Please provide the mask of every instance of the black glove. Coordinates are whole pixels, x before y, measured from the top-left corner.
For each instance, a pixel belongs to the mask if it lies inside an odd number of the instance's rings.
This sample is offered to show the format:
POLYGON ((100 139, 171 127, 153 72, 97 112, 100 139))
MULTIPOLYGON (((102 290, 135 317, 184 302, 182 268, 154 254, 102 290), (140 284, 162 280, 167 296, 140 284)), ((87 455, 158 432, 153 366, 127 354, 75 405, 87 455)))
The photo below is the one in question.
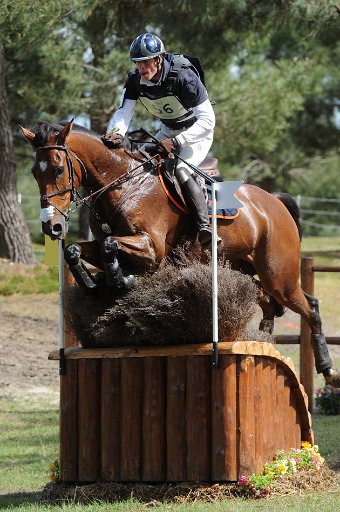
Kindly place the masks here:
POLYGON ((101 137, 102 142, 109 148, 112 149, 116 149, 120 147, 122 145, 123 137, 121 134, 111 131, 113 132, 109 132, 101 137))

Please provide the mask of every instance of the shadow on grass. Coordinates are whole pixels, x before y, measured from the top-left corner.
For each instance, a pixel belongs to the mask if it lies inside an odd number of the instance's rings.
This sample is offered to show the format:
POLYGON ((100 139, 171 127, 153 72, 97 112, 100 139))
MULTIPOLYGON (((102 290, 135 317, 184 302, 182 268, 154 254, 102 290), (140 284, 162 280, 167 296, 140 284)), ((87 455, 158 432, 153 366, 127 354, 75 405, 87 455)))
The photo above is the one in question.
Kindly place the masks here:
POLYGON ((0 510, 10 509, 15 511, 15 507, 19 506, 23 504, 39 504, 41 495, 41 492, 34 491, 30 492, 25 491, 21 492, 17 492, 0 495, 0 510))

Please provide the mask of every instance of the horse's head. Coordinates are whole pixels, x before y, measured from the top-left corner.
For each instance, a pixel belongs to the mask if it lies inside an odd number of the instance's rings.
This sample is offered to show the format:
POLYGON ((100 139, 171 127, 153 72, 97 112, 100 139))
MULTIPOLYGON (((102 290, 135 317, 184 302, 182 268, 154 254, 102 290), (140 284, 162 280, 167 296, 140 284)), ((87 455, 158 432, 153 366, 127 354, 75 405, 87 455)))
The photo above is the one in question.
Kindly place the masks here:
POLYGON ((32 146, 36 153, 35 161, 32 169, 32 173, 38 184, 40 192, 40 198, 41 208, 40 219, 42 223, 42 232, 54 239, 64 239, 68 230, 68 215, 71 203, 75 198, 76 191, 80 184, 80 178, 75 171, 74 165, 68 148, 66 145, 66 140, 72 127, 72 120, 63 127, 46 123, 40 123, 36 131, 33 132, 25 128, 20 127, 26 139, 32 146))

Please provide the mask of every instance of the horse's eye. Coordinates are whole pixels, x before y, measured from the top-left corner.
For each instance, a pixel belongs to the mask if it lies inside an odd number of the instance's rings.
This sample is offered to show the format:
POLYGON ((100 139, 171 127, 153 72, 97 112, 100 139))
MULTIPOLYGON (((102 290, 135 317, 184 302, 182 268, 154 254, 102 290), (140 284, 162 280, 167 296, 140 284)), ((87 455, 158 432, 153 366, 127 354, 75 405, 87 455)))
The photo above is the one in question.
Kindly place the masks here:
POLYGON ((64 171, 64 167, 62 166, 58 167, 56 167, 55 172, 57 177, 61 176, 62 175, 64 171))

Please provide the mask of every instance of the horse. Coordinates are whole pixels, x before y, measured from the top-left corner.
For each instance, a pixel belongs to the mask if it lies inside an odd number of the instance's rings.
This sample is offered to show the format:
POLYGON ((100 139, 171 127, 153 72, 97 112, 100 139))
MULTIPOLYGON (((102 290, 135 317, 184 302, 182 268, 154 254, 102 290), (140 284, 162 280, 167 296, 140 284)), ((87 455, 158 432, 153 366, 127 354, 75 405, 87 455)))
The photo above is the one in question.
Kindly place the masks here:
MULTIPOLYGON (((36 154, 32 172, 40 191, 42 231, 53 239, 64 239, 67 233, 69 213, 72 203, 87 203, 90 210, 90 226, 95 240, 69 244, 64 251, 64 257, 78 284, 84 288, 93 291, 99 286, 99 279, 93 276, 83 262, 89 263, 102 270, 109 287, 121 293, 129 291, 134 285, 136 276, 156 270, 185 237, 194 240, 195 230, 192 220, 188 214, 169 200, 161 185, 154 157, 146 158, 137 151, 129 151, 123 148, 109 149, 103 143, 100 136, 89 130, 74 126, 72 121, 60 125, 42 122, 33 130, 21 127, 23 135, 32 146, 36 154), (90 193, 87 197, 81 198, 79 192, 81 186, 90 193)), ((292 197, 284 193, 271 194, 256 186, 243 184, 234 195, 243 205, 237 219, 218 221, 218 234, 222 241, 218 248, 218 256, 230 262, 231 267, 258 278, 259 297, 258 301, 263 313, 259 329, 272 333, 274 326, 274 318, 282 315, 287 308, 303 317, 310 327, 316 370, 324 375, 326 382, 340 386, 340 377, 331 362, 319 312, 317 299, 303 292, 299 283, 301 231, 298 206, 292 197)), ((193 250, 206 256, 206 249, 193 241, 193 250)))

